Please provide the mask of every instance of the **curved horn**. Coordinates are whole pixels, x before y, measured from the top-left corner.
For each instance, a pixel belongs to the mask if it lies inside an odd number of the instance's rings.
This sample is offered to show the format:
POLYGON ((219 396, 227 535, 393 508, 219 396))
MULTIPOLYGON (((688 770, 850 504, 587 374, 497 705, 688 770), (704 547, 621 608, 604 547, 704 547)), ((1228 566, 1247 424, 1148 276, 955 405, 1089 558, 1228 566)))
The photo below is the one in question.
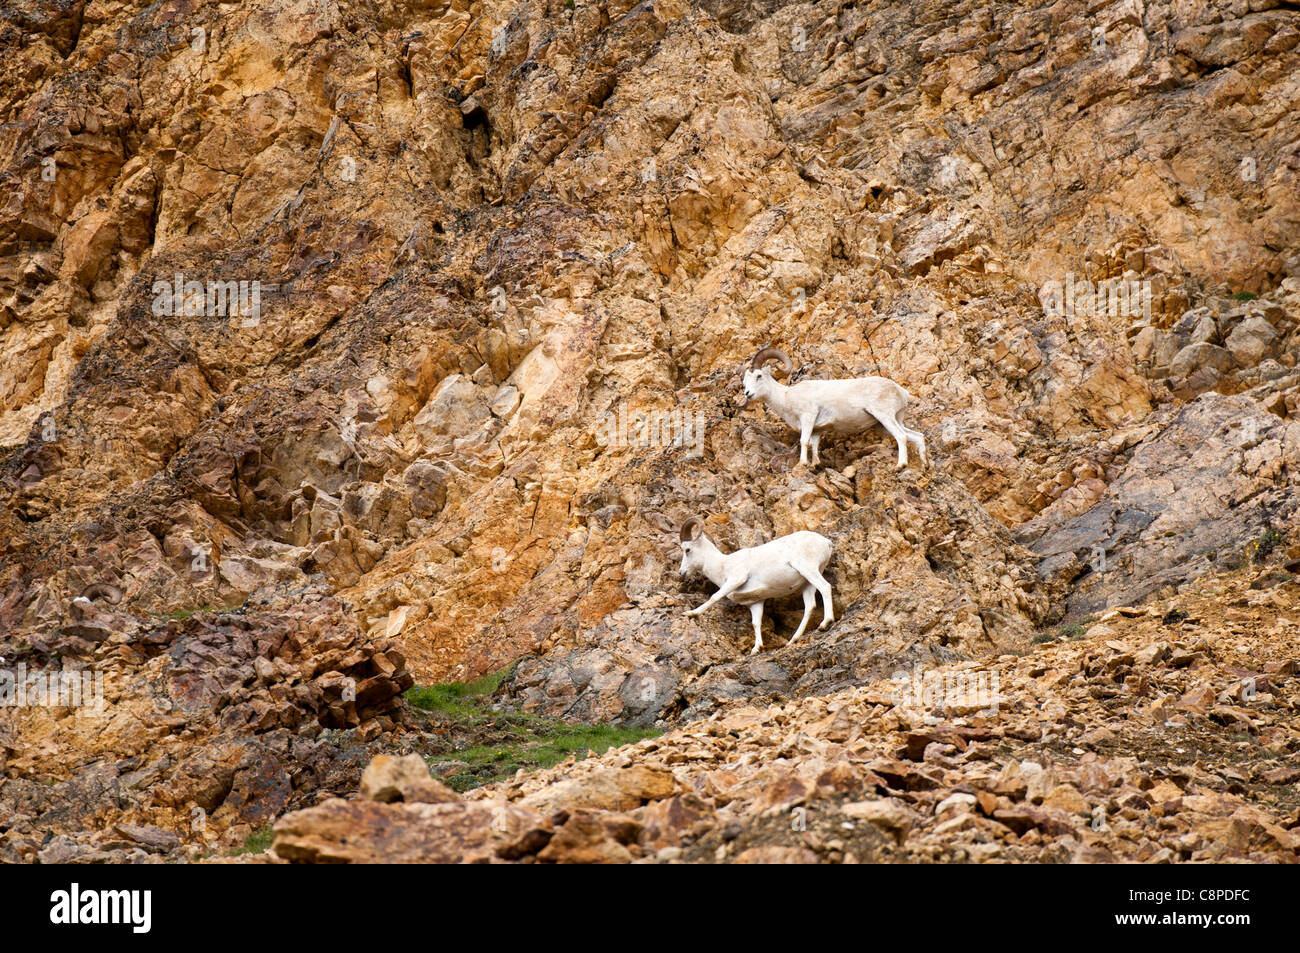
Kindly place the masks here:
POLYGON ((81 597, 89 600, 93 600, 104 597, 114 606, 121 602, 123 594, 118 587, 105 583, 96 583, 89 586, 82 592, 81 597))
POLYGON ((702 525, 700 520, 696 517, 692 517, 682 524, 680 531, 680 539, 682 542, 694 540, 698 536, 692 531, 699 530, 702 535, 702 525))
POLYGON ((783 370, 787 377, 794 371, 793 361, 786 353, 776 347, 765 347, 755 354, 751 362, 751 366, 756 369, 762 366, 766 361, 774 359, 781 361, 783 370))

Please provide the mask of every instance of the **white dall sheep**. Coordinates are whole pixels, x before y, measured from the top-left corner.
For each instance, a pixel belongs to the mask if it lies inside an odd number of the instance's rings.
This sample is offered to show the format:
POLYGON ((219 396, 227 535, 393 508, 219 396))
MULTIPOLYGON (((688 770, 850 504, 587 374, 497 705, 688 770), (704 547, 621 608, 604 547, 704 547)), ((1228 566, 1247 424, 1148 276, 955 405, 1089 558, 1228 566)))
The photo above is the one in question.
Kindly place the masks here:
POLYGON ((813 466, 819 465, 819 442, 824 433, 843 435, 863 432, 878 423, 898 442, 898 470, 908 465, 908 442, 917 444, 922 467, 928 464, 923 434, 902 424, 898 418, 912 397, 905 389, 887 378, 871 377, 834 380, 805 380, 788 386, 779 382, 765 364, 769 360, 780 360, 786 377, 793 371, 793 363, 786 353, 768 346, 757 353, 742 378, 746 402, 761 400, 790 427, 800 432, 800 462, 808 466, 810 446, 813 466))
POLYGON ((803 591, 804 615, 800 625, 788 644, 792 644, 803 635, 816 602, 816 592, 822 595, 824 614, 819 631, 834 621, 831 586, 822 573, 832 555, 832 543, 824 537, 810 531, 800 531, 761 545, 724 554, 703 533, 699 519, 691 518, 681 527, 680 536, 683 558, 679 573, 684 576, 699 570, 720 588, 702 605, 687 612, 686 616, 698 616, 724 597, 740 605, 749 605, 755 634, 755 642, 750 654, 755 654, 762 648, 761 625, 764 601, 803 591))

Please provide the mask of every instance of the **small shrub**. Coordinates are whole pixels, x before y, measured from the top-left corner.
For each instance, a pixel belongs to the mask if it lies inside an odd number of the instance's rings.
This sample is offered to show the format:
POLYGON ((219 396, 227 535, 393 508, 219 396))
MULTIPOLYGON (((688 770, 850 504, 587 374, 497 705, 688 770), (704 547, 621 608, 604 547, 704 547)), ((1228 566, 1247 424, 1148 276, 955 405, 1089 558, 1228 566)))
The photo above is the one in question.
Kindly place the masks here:
POLYGON ((273 841, 272 825, 268 824, 250 834, 242 847, 238 848, 231 852, 232 856, 263 853, 269 849, 273 841))
POLYGON ((1076 640, 1082 638, 1086 630, 1080 623, 1076 622, 1063 625, 1058 628, 1057 634, 1057 638, 1071 640, 1076 640))
POLYGON ((1256 564, 1265 561, 1275 548, 1284 542, 1285 538, 1283 533, 1272 527, 1267 527, 1260 537, 1249 545, 1248 550, 1251 561, 1256 564))

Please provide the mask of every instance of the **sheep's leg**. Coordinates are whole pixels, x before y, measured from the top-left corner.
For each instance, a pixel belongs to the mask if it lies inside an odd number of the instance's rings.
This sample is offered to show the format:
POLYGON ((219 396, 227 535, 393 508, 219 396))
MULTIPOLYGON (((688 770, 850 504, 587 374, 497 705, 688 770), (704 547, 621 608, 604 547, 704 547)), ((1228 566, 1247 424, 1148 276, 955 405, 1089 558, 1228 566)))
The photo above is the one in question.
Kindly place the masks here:
POLYGON ((686 616, 698 616, 716 603, 741 587, 747 580, 747 576, 737 580, 727 581, 703 604, 695 609, 686 612, 686 616))
POLYGON ((908 463, 906 430, 893 418, 883 415, 878 417, 881 424, 894 438, 899 446, 897 469, 904 469, 908 463))
POLYGON ((804 614, 798 629, 790 639, 787 646, 795 643, 804 633, 816 603, 816 590, 814 585, 810 583, 803 588, 802 592, 804 603, 804 614))
POLYGON ((791 563, 790 565, 806 579, 822 596, 824 611, 823 620, 818 629, 823 631, 834 619, 831 586, 821 573, 818 566, 813 562, 806 563, 791 563))
POLYGON ((761 626, 764 602, 760 601, 751 604, 750 608, 751 612, 751 617, 755 634, 755 642, 750 654, 752 655, 758 653, 763 645, 761 633, 761 626))
POLYGON ((801 452, 800 459, 800 463, 804 465, 809 465, 809 450, 812 440, 813 430, 816 420, 816 413, 805 415, 800 422, 801 426, 800 447, 801 452))
POLYGON ((815 467, 820 465, 819 446, 821 437, 821 433, 814 433, 811 439, 811 453, 812 465, 815 467))
POLYGON ((899 421, 900 425, 906 433, 909 444, 915 444, 917 448, 922 467, 928 467, 928 456, 926 450, 925 439, 923 433, 907 426, 899 421))

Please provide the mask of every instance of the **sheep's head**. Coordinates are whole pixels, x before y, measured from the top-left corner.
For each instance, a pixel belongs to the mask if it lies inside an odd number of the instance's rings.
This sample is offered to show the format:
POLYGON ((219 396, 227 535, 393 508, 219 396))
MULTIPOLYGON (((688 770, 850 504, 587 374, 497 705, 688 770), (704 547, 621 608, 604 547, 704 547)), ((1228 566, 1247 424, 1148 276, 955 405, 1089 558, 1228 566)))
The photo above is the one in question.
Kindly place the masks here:
POLYGON ((700 540, 703 538, 702 525, 699 519, 691 516, 682 526, 680 532, 680 541, 683 557, 679 572, 682 577, 703 569, 703 563, 700 540))
POLYGON ((756 399, 764 399, 768 395, 775 380, 774 372, 765 365, 769 360, 780 360, 783 375, 788 376, 793 372, 793 363, 789 356, 777 348, 765 347, 755 355, 749 368, 743 373, 742 382, 747 404, 756 399))

